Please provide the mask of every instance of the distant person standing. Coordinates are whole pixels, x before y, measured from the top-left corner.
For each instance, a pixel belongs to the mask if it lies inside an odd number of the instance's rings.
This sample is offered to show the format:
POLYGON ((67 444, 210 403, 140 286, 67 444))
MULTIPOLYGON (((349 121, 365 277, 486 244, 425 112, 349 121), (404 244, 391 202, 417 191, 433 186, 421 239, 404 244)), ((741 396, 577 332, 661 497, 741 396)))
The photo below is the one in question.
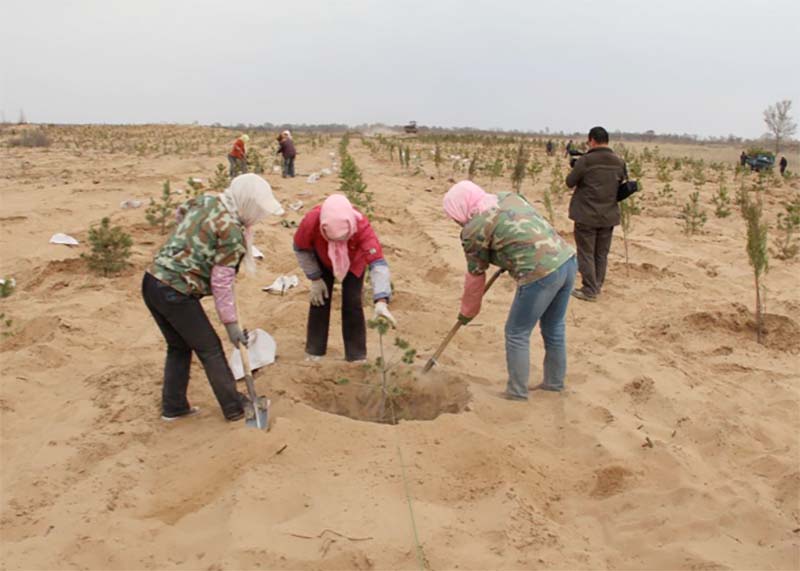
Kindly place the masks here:
POLYGON ((554 145, 552 140, 548 140, 546 144, 546 152, 548 156, 552 156, 553 154, 554 149, 554 145))
POLYGON ((626 169, 624 161, 608 147, 609 135, 604 127, 593 127, 589 132, 587 153, 579 157, 566 179, 567 187, 575 189, 569 205, 569 218, 574 221, 574 233, 578 256, 578 268, 582 278, 582 287, 571 292, 574 297, 587 301, 595 301, 601 292, 607 269, 607 258, 611 245, 614 226, 620 225, 620 212, 616 197, 619 184, 624 180, 626 169))
POLYGON ((294 163, 296 155, 296 150, 290 132, 287 130, 282 132, 278 139, 279 143, 279 147, 277 154, 283 155, 282 176, 283 178, 295 176, 294 163))
POLYGON ((785 176, 785 172, 787 168, 788 164, 788 162, 785 156, 782 156, 780 161, 779 164, 780 172, 781 176, 785 176))
POLYGON ((236 140, 231 151, 228 155, 229 165, 229 175, 231 179, 235 178, 237 176, 248 172, 246 157, 246 150, 245 146, 249 141, 249 136, 246 134, 241 134, 236 140))
POLYGON ((740 156, 740 166, 743 167, 746 165, 747 157, 747 155, 745 151, 742 151, 741 155, 740 156))
POLYGON ((565 155, 563 156, 569 156, 571 151, 572 151, 573 147, 574 144, 572 140, 569 140, 565 148, 565 155))

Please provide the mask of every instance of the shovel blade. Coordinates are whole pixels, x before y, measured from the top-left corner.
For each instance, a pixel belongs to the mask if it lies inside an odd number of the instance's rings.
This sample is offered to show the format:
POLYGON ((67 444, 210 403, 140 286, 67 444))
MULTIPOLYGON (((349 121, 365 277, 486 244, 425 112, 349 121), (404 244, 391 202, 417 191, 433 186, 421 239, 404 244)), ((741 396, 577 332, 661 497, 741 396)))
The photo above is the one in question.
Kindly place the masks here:
POLYGON ((247 406, 245 421, 246 426, 264 430, 269 430, 269 410, 271 401, 264 396, 260 396, 255 404, 251 403, 247 406))

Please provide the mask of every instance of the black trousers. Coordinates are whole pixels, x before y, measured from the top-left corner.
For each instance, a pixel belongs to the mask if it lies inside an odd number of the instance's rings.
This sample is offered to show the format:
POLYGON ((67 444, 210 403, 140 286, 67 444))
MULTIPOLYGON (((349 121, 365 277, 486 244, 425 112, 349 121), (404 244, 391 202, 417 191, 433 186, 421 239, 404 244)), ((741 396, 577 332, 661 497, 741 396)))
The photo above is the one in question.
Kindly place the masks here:
POLYGON ((282 177, 295 177, 295 169, 294 167, 295 157, 284 157, 283 162, 282 177))
POLYGON ((607 258, 610 250, 614 227, 597 228, 588 226, 576 222, 574 226, 574 233, 577 249, 578 268, 582 278, 582 289, 587 295, 596 296, 600 294, 604 283, 607 269, 607 258))
POLYGON ((162 396, 162 409, 164 414, 173 415, 187 411, 190 407, 186 394, 189 381, 192 350, 196 353, 204 368, 210 384, 226 418, 241 414, 243 410, 241 398, 236 388, 236 383, 225 356, 222 345, 198 299, 181 293, 146 272, 142 284, 142 295, 145 303, 161 331, 167 343, 167 349, 162 396))
MULTIPOLYGON (((362 301, 364 273, 360 278, 349 272, 341 285, 342 293, 342 332, 345 349, 345 360, 354 361, 366 359, 366 327, 362 301)), ((309 355, 322 356, 326 354, 328 340, 334 277, 330 269, 323 268, 322 278, 326 285, 330 294, 324 305, 320 306, 311 305, 309 311, 307 329, 306 351, 309 355)))

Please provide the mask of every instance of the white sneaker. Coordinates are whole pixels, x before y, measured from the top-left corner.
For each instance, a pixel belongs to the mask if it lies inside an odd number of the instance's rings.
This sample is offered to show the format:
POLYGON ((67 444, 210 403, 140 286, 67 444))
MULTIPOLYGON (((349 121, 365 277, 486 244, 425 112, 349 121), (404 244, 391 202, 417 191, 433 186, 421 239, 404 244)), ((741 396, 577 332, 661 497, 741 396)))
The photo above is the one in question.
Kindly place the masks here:
POLYGON ((306 353, 305 356, 304 360, 308 362, 320 362, 323 358, 323 356, 313 355, 306 353))

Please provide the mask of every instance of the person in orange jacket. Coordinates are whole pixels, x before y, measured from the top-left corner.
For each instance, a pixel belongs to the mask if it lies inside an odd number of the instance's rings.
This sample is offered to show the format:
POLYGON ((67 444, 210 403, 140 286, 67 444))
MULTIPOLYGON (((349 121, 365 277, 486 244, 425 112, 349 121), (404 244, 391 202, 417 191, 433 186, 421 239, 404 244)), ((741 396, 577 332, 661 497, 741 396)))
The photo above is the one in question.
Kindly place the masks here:
POLYGON ((246 134, 241 134, 236 140, 231 151, 228 155, 229 165, 230 165, 229 174, 231 180, 240 174, 248 173, 248 168, 246 158, 246 153, 245 144, 249 142, 249 136, 246 134))

